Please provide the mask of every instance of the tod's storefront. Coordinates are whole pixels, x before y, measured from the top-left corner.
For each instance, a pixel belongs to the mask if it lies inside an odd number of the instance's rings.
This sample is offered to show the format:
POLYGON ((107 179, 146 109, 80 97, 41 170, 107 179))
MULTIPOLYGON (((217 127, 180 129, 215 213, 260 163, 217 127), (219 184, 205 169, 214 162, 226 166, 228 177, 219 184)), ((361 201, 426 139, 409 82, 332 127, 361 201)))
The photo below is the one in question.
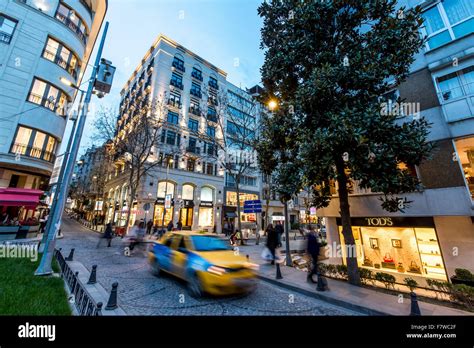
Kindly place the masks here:
MULTIPOLYGON (((355 238, 358 263, 360 267, 367 268, 377 272, 395 273, 409 277, 421 276, 422 277, 446 281, 447 277, 443 258, 433 218, 429 217, 418 217, 414 218, 406 217, 363 217, 351 219, 353 234, 355 238)), ((342 234, 341 219, 336 218, 342 249, 343 263, 345 263, 346 251, 342 234)))

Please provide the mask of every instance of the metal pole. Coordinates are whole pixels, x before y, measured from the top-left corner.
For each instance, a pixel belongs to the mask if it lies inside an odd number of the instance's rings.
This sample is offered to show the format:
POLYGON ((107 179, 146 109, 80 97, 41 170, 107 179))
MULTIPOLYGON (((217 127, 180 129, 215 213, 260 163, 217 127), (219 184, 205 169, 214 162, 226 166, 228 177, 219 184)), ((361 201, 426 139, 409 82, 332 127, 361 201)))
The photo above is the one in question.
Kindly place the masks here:
POLYGON ((56 234, 60 227, 63 212, 69 189, 69 187, 73 172, 85 124, 88 111, 88 106, 90 102, 102 55, 104 45, 108 29, 109 23, 106 22, 104 30, 97 54, 95 63, 85 98, 78 121, 77 129, 71 149, 71 154, 65 166, 63 187, 59 194, 58 201, 55 208, 50 217, 51 223, 49 227, 46 231, 47 235, 43 254, 38 268, 35 272, 35 275, 48 275, 53 273, 51 265, 55 244, 55 240, 56 234))
POLYGON ((284 213, 285 217, 284 224, 285 240, 286 246, 285 244, 286 250, 286 266, 292 267, 292 262, 290 250, 289 233, 289 228, 288 207, 288 203, 285 199, 284 206, 284 213))
MULTIPOLYGON (((53 203, 52 202, 50 213, 54 211, 57 205, 59 193, 61 190, 65 168, 65 163, 68 161, 72 144, 72 140, 73 140, 77 124, 78 116, 73 120, 73 124, 66 150, 64 154, 63 163, 62 163, 58 179, 58 181, 55 185, 55 191, 53 203)), ((42 253, 44 252, 44 246, 46 242, 47 235, 46 231, 50 228, 52 219, 48 218, 39 247, 39 252, 42 253)), ((78 91, 81 93, 80 100, 78 107, 78 111, 82 104, 84 95, 84 91, 80 90, 78 91)))
POLYGON ((165 228, 165 224, 166 206, 166 201, 167 191, 168 181, 169 171, 170 161, 168 160, 166 176, 165 191, 165 198, 163 206, 163 215, 162 219, 163 229, 165 228))

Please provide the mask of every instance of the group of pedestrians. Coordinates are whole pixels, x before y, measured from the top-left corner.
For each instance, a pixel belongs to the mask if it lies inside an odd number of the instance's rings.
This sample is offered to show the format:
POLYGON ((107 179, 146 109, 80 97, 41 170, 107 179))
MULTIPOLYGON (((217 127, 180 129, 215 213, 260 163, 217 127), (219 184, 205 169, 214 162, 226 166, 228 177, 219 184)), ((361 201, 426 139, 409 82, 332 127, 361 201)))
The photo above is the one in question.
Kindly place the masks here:
MULTIPOLYGON (((308 273, 307 277, 307 281, 312 283, 316 283, 313 277, 314 275, 318 275, 318 258, 320 251, 321 244, 315 231, 314 230, 310 230, 307 235, 307 253, 311 258, 311 262, 312 264, 311 269, 308 273)), ((281 241, 281 237, 284 232, 283 226, 281 222, 277 222, 277 223, 274 227, 273 224, 269 224, 264 232, 267 236, 266 246, 270 252, 271 256, 271 264, 275 265, 277 247, 279 249, 282 245, 281 241)))

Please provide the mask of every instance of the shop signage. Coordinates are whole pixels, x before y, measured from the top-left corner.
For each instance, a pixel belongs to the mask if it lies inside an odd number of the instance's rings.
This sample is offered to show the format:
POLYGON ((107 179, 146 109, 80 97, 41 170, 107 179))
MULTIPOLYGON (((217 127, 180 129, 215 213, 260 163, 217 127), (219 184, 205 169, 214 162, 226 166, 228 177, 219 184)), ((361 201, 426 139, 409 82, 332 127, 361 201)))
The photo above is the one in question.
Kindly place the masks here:
MULTIPOLYGON (((359 217, 355 218, 351 218, 351 226, 370 227, 435 227, 434 222, 432 217, 359 217)), ((342 226, 341 218, 337 218, 337 225, 342 226)))
MULTIPOLYGON (((164 205, 165 203, 165 199, 163 198, 157 198, 155 202, 156 205, 164 205)), ((175 205, 174 204, 174 199, 171 199, 171 206, 175 205)), ((165 208, 168 209, 170 208, 165 208)))
POLYGON ((212 202, 205 201, 201 201, 200 206, 203 207, 213 207, 213 202, 211 201, 212 202))
POLYGON ((165 209, 170 209, 171 207, 172 196, 173 195, 170 194, 166 195, 165 200, 165 209))
POLYGON ((192 200, 184 200, 184 207, 186 208, 190 208, 194 207, 194 201, 192 200))
POLYGON ((59 183, 58 182, 61 168, 63 163, 64 155, 58 155, 56 159, 54 165, 50 180, 49 184, 51 185, 59 183))

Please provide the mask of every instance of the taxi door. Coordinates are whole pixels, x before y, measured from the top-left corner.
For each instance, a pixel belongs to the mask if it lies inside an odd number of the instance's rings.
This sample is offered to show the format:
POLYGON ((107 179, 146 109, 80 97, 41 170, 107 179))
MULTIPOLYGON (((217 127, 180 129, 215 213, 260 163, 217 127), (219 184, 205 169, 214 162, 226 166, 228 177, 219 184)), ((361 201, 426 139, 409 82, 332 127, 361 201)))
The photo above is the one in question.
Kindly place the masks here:
POLYGON ((172 244, 173 254, 173 268, 172 273, 180 278, 185 279, 188 254, 188 251, 185 244, 185 237, 181 235, 176 235, 176 239, 175 237, 172 244))

